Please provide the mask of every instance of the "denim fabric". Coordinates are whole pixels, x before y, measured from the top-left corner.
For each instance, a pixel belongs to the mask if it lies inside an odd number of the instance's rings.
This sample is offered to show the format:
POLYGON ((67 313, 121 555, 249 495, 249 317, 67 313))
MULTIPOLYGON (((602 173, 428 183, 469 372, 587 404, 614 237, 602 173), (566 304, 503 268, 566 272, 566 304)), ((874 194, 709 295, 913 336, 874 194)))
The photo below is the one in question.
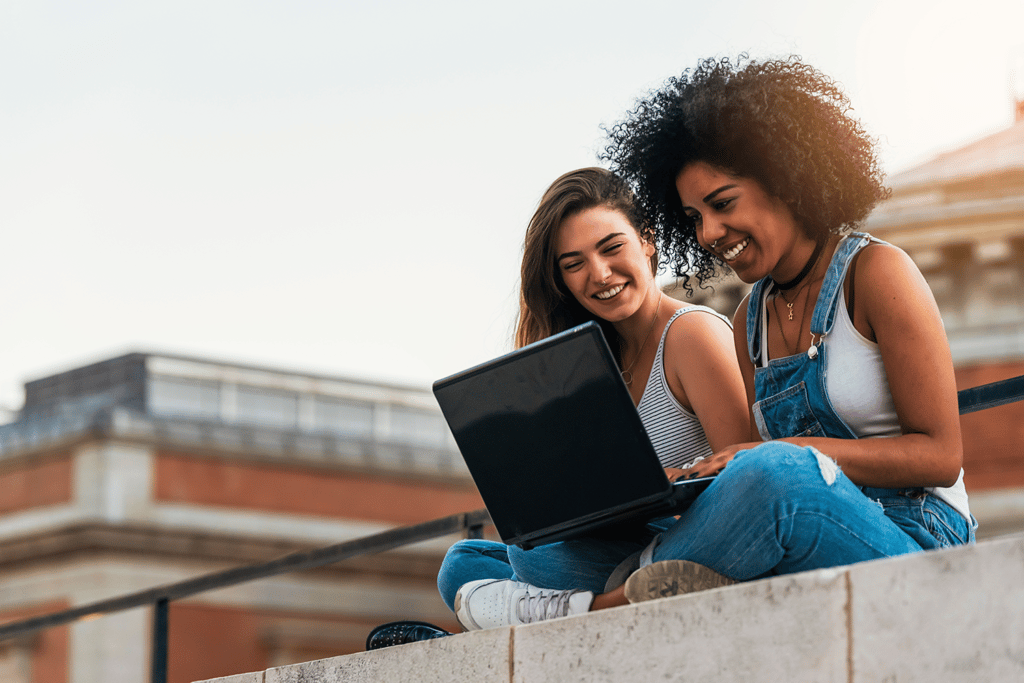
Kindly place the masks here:
POLYGON ((597 594, 605 591, 609 577, 624 560, 640 551, 676 521, 673 517, 635 525, 630 534, 621 529, 537 547, 527 551, 514 546, 507 546, 499 542, 483 540, 465 540, 457 542, 448 550, 438 575, 438 588, 443 600, 451 609, 457 589, 469 581, 487 578, 508 578, 522 581, 544 588, 589 590, 597 594))
POLYGON ((781 442, 768 442, 749 450, 739 452, 704 493, 661 538, 654 552, 654 560, 681 559, 696 561, 734 579, 743 580, 847 564, 919 551, 923 546, 887 516, 883 507, 868 497, 842 473, 833 461, 812 448, 804 448, 781 442))
POLYGON ((508 547, 500 542, 478 539, 460 540, 448 549, 439 571, 437 581, 439 593, 447 606, 454 611, 454 597, 459 588, 470 581, 484 579, 512 579, 514 575, 508 556, 508 547))
POLYGON ((769 279, 756 283, 748 300, 747 325, 748 352, 755 366, 755 402, 753 408, 756 425, 764 440, 802 436, 819 436, 848 439, 856 438, 852 431, 835 412, 828 397, 825 384, 825 373, 828 345, 821 342, 831 331, 835 318, 835 305, 842 305, 841 294, 849 262, 856 253, 871 241, 866 235, 856 234, 841 242, 827 270, 812 316, 810 330, 815 343, 807 353, 771 360, 764 368, 760 358, 764 295, 769 279))
POLYGON ((977 523, 973 520, 969 525, 960 513, 943 501, 919 488, 899 489, 882 489, 862 487, 862 492, 885 511, 887 516, 925 549, 932 549, 950 547, 974 542, 977 523))

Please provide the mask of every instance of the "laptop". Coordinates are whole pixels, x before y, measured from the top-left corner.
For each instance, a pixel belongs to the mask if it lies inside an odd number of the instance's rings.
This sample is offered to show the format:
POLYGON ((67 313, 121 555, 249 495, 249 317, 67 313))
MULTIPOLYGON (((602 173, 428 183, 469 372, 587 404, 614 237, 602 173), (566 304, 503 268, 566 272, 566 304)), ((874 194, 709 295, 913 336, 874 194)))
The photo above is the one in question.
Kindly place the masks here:
POLYGON ((433 392, 502 541, 525 549, 596 532, 611 532, 618 525, 641 524, 647 520, 681 513, 713 480, 713 476, 670 483, 648 437, 599 324, 591 321, 433 383, 433 392))

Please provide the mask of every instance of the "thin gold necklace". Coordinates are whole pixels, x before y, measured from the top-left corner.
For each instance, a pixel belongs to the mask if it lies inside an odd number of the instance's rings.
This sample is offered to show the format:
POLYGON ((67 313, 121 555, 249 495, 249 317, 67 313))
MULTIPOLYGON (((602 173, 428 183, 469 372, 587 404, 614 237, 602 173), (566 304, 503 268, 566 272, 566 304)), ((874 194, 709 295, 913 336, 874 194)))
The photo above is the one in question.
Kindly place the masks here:
POLYGON ((820 258, 827 240, 823 240, 817 244, 811 257, 797 277, 785 283, 776 283, 777 295, 781 296, 786 304, 788 311, 788 320, 792 321, 794 318, 793 308, 795 303, 801 292, 806 287, 816 279, 811 276, 820 258), (794 294, 794 298, 791 302, 784 292, 799 284, 794 294))
POLYGON ((638 350, 634 359, 621 373, 624 381, 627 386, 631 385, 633 378, 631 370, 635 365, 643 351, 656 323, 660 309, 660 305, 662 297, 660 295, 655 314, 652 319, 652 322, 645 336, 643 341, 638 350))
MULTIPOLYGON (((807 301, 801 309, 801 316, 798 328, 796 342, 791 349, 779 311, 777 304, 778 296, 773 296, 772 302, 786 351, 788 356, 796 354, 799 342, 800 330, 802 331, 807 308, 807 301)), ((789 320, 792 320, 792 304, 787 303, 790 307, 790 313, 789 320)))
MULTIPOLYGON (((782 297, 788 309, 788 320, 791 321, 794 319, 793 314, 793 307, 802 290, 810 284, 811 280, 807 280, 797 290, 794 294, 794 300, 790 301, 785 295, 785 291, 780 289, 777 291, 777 295, 782 297)), ((775 297, 776 300, 779 297, 775 297)), ((806 301, 805 303, 805 309, 806 307, 806 301)), ((776 312, 778 314, 777 309, 776 312)))

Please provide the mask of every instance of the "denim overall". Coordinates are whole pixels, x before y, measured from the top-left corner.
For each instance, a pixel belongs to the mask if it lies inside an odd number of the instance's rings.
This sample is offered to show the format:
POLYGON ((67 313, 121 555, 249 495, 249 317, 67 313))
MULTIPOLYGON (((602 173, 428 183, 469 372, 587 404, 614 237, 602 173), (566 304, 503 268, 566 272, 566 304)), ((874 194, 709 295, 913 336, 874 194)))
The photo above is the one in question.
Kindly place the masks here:
MULTIPOLYGON (((761 367, 761 338, 765 291, 770 281, 767 277, 755 284, 749 299, 746 324, 749 355, 755 367, 755 401, 752 411, 758 430, 764 440, 803 436, 854 439, 856 435, 834 410, 826 390, 826 372, 829 349, 827 339, 833 327, 838 307, 846 304, 842 299, 844 280, 853 257, 872 241, 881 242, 864 233, 854 233, 841 241, 827 270, 811 319, 812 345, 807 352, 769 361, 765 367, 761 367)), ((922 488, 894 489, 859 487, 865 495, 879 503, 887 516, 925 549, 961 544, 973 540, 973 529, 955 509, 922 488)))

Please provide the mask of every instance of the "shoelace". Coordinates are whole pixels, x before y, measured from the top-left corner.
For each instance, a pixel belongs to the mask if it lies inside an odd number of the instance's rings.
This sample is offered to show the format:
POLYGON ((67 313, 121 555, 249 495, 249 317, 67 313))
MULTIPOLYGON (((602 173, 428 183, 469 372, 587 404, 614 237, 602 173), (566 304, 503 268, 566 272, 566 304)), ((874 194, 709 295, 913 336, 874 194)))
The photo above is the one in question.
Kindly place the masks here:
POLYGON ((521 623, 528 623, 565 616, 568 614, 569 604, 569 597, 581 591, 575 590, 541 590, 535 594, 531 594, 528 589, 517 601, 516 608, 517 616, 521 623))

